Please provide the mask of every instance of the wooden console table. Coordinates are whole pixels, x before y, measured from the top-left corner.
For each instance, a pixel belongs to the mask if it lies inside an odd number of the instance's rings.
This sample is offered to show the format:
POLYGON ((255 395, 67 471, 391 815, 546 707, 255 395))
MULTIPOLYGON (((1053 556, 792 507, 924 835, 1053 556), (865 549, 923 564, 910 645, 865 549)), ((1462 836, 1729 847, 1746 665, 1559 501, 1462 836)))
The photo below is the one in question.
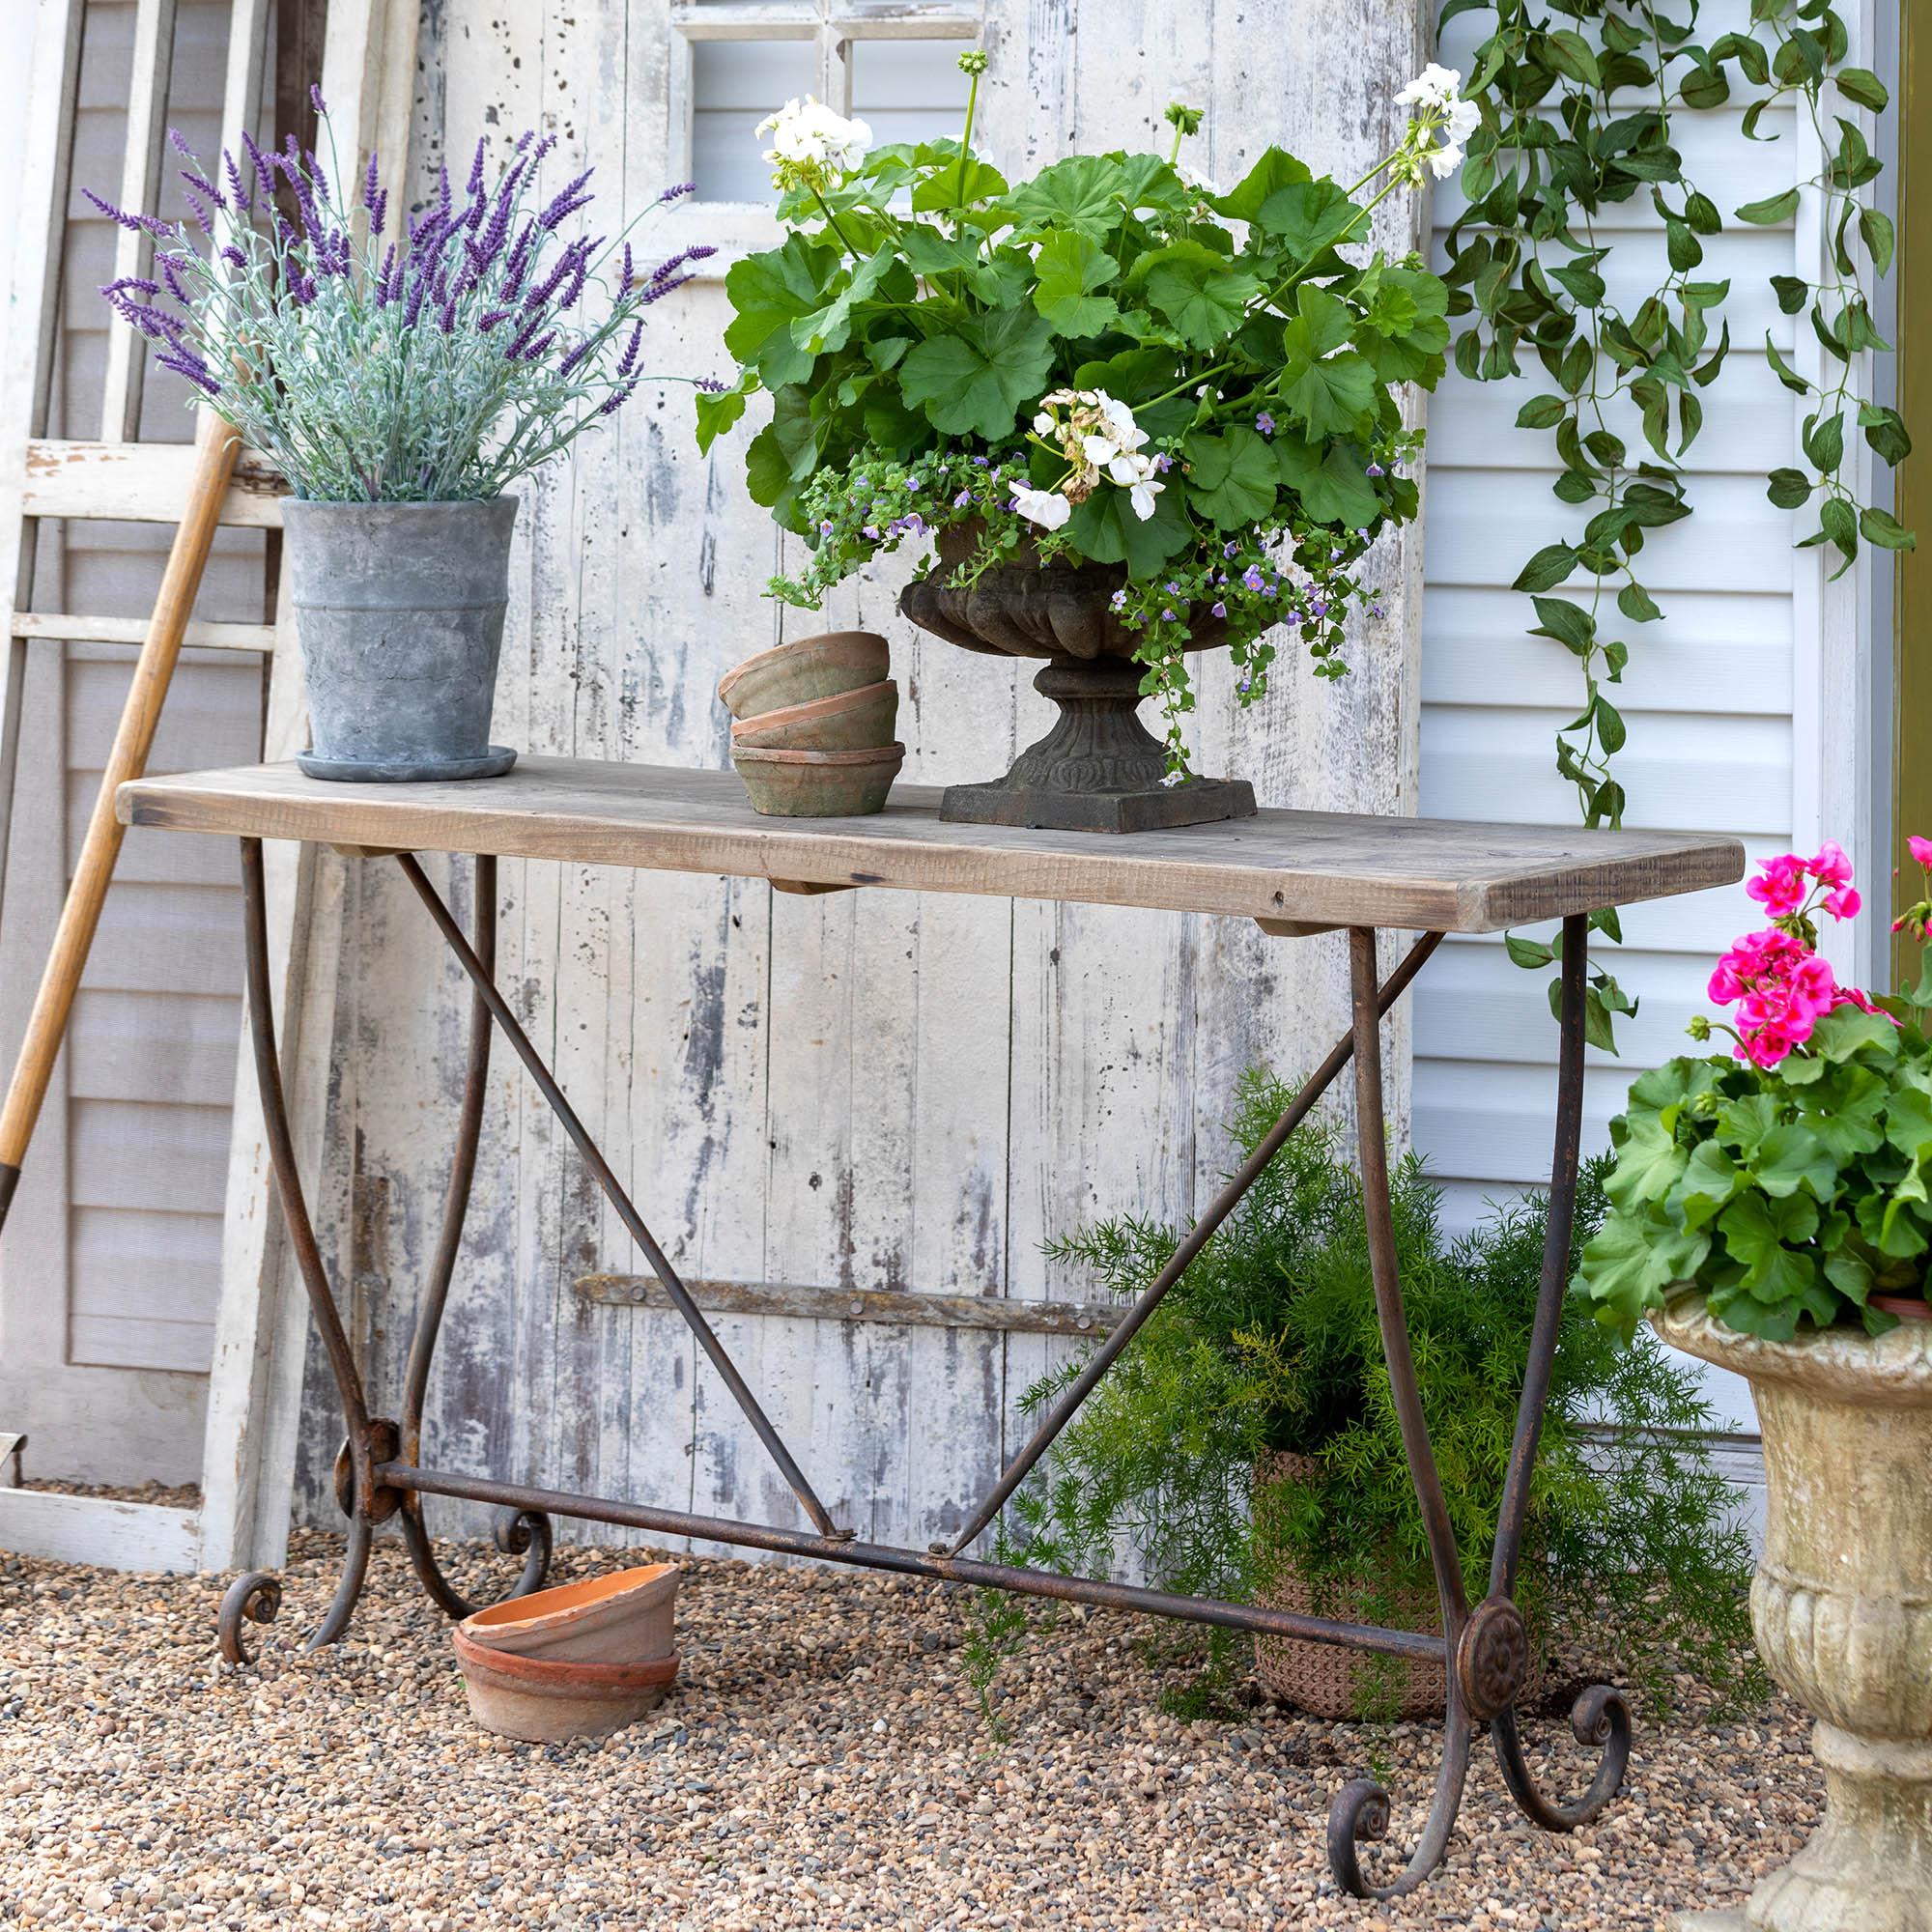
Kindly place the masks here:
MULTIPOLYGON (((420 1501, 432 1493, 499 1505, 499 1545, 528 1558, 514 1595, 542 1582, 557 1515, 1445 1662, 1449 1707, 1441 1766, 1427 1824, 1405 1867, 1378 1886, 1361 1871, 1358 1843, 1386 1833, 1388 1796, 1367 1779, 1346 1785, 1331 1804, 1327 1851, 1338 1883, 1358 1896, 1387 1897, 1417 1886, 1440 1861, 1460 1806, 1476 1723, 1489 1723, 1512 1795, 1543 1829, 1565 1832, 1596 1815, 1618 1790, 1630 1749, 1630 1713, 1614 1689, 1597 1686, 1577 1700, 1571 1726, 1603 1755, 1587 1793, 1567 1805, 1545 1797, 1529 1773, 1516 1724, 1530 1645, 1513 1592, 1564 1296, 1579 1152, 1587 923, 1591 910, 1728 884, 1743 875, 1743 850, 1735 840, 1267 810, 1248 819, 1122 837, 940 823, 936 789, 901 785, 881 816, 828 821, 758 818, 732 775, 533 757, 493 781, 395 787, 312 781, 289 764, 145 780, 122 787, 118 810, 129 825, 236 836, 242 843, 250 1023, 272 1169, 293 1245, 340 1396, 347 1429, 335 1487, 350 1526, 343 1575, 314 1645, 340 1637, 360 1596, 376 1525, 396 1518, 424 1589, 453 1617, 472 1609, 437 1568, 420 1501), (502 856, 758 878, 797 893, 878 888, 1104 903, 1249 918, 1284 937, 1342 928, 1350 932, 1353 1023, 1010 1463, 958 1537, 922 1551, 865 1543, 833 1520, 495 984, 496 864, 502 856), (1391 1381, 1439 1591, 1441 1637, 995 1564, 966 1555, 1193 1258, 1352 1057, 1374 1287, 1391 1381), (420 1466, 422 1410, 440 1318, 454 1276, 476 1157, 493 1026, 515 1050, 797 1498, 807 1527, 747 1523, 420 1466), (1471 1606, 1428 1436, 1405 1319, 1389 1200, 1378 1023, 1446 935, 1552 920, 1564 921, 1560 1060, 1547 1251, 1487 1597, 1471 1606), (426 1282, 395 1418, 373 1411, 315 1239, 294 1156, 274 1044, 261 841, 305 839, 395 859, 473 985, 469 1065, 441 1236, 426 1282), (475 932, 466 935, 417 863, 422 850, 475 856, 475 932), (1421 935, 1386 982, 1376 976, 1378 927, 1421 935)), ((240 1579, 222 1605, 222 1649, 244 1662, 243 1621, 268 1622, 280 1603, 276 1578, 259 1571, 240 1579)))

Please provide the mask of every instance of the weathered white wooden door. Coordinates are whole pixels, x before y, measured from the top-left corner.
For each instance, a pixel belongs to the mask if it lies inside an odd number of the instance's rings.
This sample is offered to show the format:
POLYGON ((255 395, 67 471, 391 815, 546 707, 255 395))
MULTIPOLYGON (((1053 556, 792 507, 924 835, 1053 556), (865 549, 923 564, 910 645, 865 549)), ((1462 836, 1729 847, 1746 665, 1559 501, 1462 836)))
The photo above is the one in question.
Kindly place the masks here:
MULTIPOLYGON (((1340 940, 1272 941, 1234 923, 1058 905, 866 894, 794 899, 753 883, 534 865, 505 867, 501 973, 526 1021, 681 1270, 696 1281, 819 1289, 822 1319, 719 1315, 716 1324, 837 1517, 865 1536, 917 1544, 958 1524, 1009 1446, 1017 1398, 1065 1344, 1037 1332, 841 1320, 853 1286, 1034 1301, 1087 1298, 1092 1285, 1042 1258, 1042 1241, 1097 1214, 1129 1210, 1180 1219, 1228 1160, 1219 1123, 1244 1066, 1304 1070, 1345 1026, 1340 940)), ((786 97, 812 89, 869 118, 880 139, 957 128, 959 46, 988 47, 980 139, 1010 175, 1080 147, 1164 145, 1170 99, 1208 106, 1196 164, 1228 181, 1274 140, 1350 179, 1387 150, 1401 122, 1390 95, 1420 60, 1419 8, 1375 0, 1010 0, 878 7, 731 0, 450 0, 424 22, 425 115, 415 152, 464 161, 479 130, 503 145, 532 123, 558 135, 557 181, 594 164, 600 229, 693 174, 700 191, 664 226, 662 246, 720 242, 707 276, 658 308, 644 360, 667 377, 720 372, 727 262, 775 239, 753 126, 786 97)), ((906 563, 851 585, 819 618, 781 612, 760 595, 782 548, 742 483, 744 430, 700 458, 687 386, 666 383, 525 491, 498 734, 531 750, 723 769, 728 738, 714 686, 724 668, 788 631, 861 622, 891 636, 911 781, 993 776, 1046 720, 1009 668, 918 637, 894 609, 906 563)), ((636 1267, 626 1238, 519 1072, 498 1058, 474 1208, 432 1401, 430 1459, 712 1512, 791 1521, 794 1506, 672 1315, 581 1293, 582 1278, 636 1267)), ((330 1151, 332 1245, 380 1403, 399 1376, 459 1074, 459 991, 419 911, 381 862, 351 865, 330 1151)), ((1289 676, 1267 710, 1238 716, 1224 667, 1207 667, 1198 720, 1201 769, 1246 773, 1268 803, 1413 809, 1417 546, 1388 545, 1382 623, 1340 690, 1289 676)), ((325 1520, 333 1396, 311 1375, 300 1493, 325 1520)), ((1411 246, 1422 211, 1391 202, 1385 240, 1411 246)))

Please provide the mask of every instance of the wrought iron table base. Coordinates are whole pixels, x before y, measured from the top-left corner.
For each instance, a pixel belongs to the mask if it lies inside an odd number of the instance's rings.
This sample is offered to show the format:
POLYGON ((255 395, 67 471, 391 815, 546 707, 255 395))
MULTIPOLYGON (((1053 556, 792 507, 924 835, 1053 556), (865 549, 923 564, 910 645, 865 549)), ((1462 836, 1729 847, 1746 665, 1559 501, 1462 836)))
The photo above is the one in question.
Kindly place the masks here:
MULTIPOLYGON (((1631 1715, 1616 1690, 1596 1686, 1576 1702, 1571 1728, 1602 1756, 1588 1791, 1567 1805, 1542 1794, 1525 1761, 1514 1709, 1529 1673, 1529 1634, 1513 1597, 1565 1293, 1579 1151, 1587 918, 1565 920, 1557 1113, 1548 1234, 1536 1314, 1486 1598, 1471 1607, 1426 1426, 1404 1310, 1389 1196, 1379 1024, 1442 938, 1426 933, 1386 982, 1378 983, 1374 930, 1350 927, 1352 1024, 1013 1460, 959 1537, 921 1551, 861 1542, 834 1523, 495 984, 497 860, 474 860, 475 934, 468 937, 411 853, 393 855, 472 984, 468 1069, 440 1230, 411 1343, 398 1421, 372 1415, 312 1228, 295 1158, 275 1045, 261 840, 242 839, 250 1025, 270 1161, 292 1245, 341 1401, 347 1435, 336 1467, 336 1493, 350 1525, 338 1589, 309 1647, 341 1637, 364 1584, 376 1527, 394 1517, 424 1590, 452 1618, 475 1608, 440 1571, 424 1523, 421 1498, 431 1493, 498 1505, 497 1547, 527 1559, 511 1598, 538 1588, 549 1569, 554 1515, 1152 1614, 1448 1664, 1444 1752, 1426 1824, 1402 1871, 1378 1886, 1362 1871, 1358 1846, 1388 1832, 1389 1796, 1370 1780, 1351 1781, 1332 1801, 1326 1839, 1335 1880, 1356 1897, 1387 1898, 1414 1889, 1441 1862, 1460 1808, 1477 1723, 1489 1724, 1507 1786, 1523 1813, 1546 1831, 1567 1832, 1596 1816, 1619 1789, 1630 1752, 1631 1715), (1394 1401, 1431 1551, 1443 1633, 1441 1637, 980 1561, 961 1553, 986 1529, 1158 1303, 1351 1058, 1354 1064, 1361 1177, 1374 1285, 1394 1401), (426 1468, 420 1464, 422 1416, 434 1350, 455 1270, 477 1156, 493 1032, 503 1032, 798 1499, 810 1530, 743 1522, 426 1468)), ((249 1662, 244 1624, 272 1621, 281 1604, 278 1579, 258 1571, 237 1580, 220 1608, 221 1650, 232 1662, 249 1662)))

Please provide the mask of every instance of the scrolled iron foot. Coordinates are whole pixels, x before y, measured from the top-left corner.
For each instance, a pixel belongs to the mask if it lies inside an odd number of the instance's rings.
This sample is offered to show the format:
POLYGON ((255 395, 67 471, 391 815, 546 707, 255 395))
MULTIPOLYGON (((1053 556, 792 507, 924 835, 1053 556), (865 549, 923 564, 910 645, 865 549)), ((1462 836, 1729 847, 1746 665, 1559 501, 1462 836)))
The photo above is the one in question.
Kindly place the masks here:
POLYGON ((245 1624, 267 1625, 275 1621, 282 1601, 282 1586, 278 1576, 267 1571, 253 1571, 241 1576, 224 1594, 218 1612, 218 1639, 220 1654, 229 1664, 239 1667, 254 1664, 257 1656, 246 1644, 245 1624))
POLYGON ((509 1600, 525 1596, 541 1587, 549 1572, 554 1548, 554 1532, 551 1518, 540 1510, 505 1508, 497 1511, 492 1535, 497 1548, 507 1555, 527 1555, 524 1572, 516 1587, 509 1594, 509 1600))
POLYGON ((1356 1848, 1359 1842, 1381 1842, 1386 1836, 1390 1822, 1390 1801, 1386 1791, 1371 1779, 1356 1779, 1344 1786, 1331 1803, 1327 1827, 1327 1851, 1330 1869, 1338 1885, 1350 1895, 1363 1899, 1382 1896, 1369 1885, 1361 1870, 1356 1848))
MULTIPOLYGON (((547 1577, 553 1554, 554 1535, 550 1518, 541 1512, 504 1508, 497 1513, 492 1535, 497 1548, 506 1554, 526 1556, 524 1571, 512 1589, 488 1603, 514 1601, 541 1588, 547 1577)), ((422 1518, 420 1496, 412 1492, 398 1518, 411 1560, 425 1590, 449 1618, 461 1621, 488 1605, 473 1601, 455 1588, 438 1563, 422 1518)))
POLYGON ((1572 1708, 1571 1728, 1580 1746, 1600 1747, 1602 1754, 1595 1776, 1583 1797, 1571 1804, 1554 1804, 1541 1793, 1527 1765, 1513 1710, 1494 1719, 1492 1729, 1504 1779, 1520 1810, 1542 1829, 1554 1833, 1569 1833, 1596 1818, 1620 1789, 1630 1757, 1633 1728, 1630 1707, 1622 1693, 1613 1687, 1599 1685, 1582 1691, 1572 1708))

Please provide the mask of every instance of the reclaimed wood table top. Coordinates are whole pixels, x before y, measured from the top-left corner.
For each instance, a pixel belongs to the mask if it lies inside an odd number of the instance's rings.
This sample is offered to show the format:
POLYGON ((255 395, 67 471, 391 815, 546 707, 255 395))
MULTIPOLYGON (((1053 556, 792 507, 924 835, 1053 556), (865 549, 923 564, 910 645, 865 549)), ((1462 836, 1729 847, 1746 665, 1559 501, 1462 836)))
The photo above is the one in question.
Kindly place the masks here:
POLYGON ((1165 831, 1111 835, 941 822, 939 787, 898 784, 881 814, 830 820, 759 817, 733 773, 527 755, 505 777, 466 782, 395 785, 311 781, 289 763, 142 779, 120 788, 118 813, 129 825, 378 850, 444 851, 751 877, 819 891, 862 887, 1090 902, 1238 916, 1303 928, 1352 925, 1478 933, 1732 883, 1744 874, 1744 848, 1733 838, 1662 832, 1615 832, 1264 809, 1253 817, 1165 831))

